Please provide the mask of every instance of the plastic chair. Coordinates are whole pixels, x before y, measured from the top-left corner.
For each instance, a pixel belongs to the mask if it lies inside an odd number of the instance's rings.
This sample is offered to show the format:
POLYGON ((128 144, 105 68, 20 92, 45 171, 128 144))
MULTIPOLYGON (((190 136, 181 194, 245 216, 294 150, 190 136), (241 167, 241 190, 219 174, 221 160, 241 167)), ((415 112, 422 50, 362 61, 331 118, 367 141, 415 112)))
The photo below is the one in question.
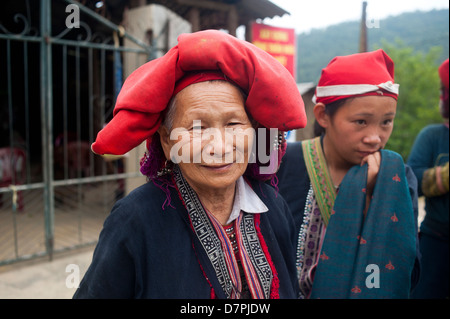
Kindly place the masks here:
MULTIPOLYGON (((9 187, 12 185, 20 185, 24 183, 26 179, 26 153, 23 149, 19 148, 14 148, 7 147, 3 148, 0 148, 0 187, 9 187)), ((18 190, 17 195, 17 206, 20 211, 24 208, 22 192, 18 190)))

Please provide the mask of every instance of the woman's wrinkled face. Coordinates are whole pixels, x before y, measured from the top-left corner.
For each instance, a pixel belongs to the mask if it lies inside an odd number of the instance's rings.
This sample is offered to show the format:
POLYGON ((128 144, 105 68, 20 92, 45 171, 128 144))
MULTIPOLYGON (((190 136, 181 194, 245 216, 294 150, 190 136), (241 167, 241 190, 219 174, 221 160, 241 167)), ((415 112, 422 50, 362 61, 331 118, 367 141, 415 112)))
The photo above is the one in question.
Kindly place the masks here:
POLYGON ((244 98, 238 88, 225 81, 212 81, 193 84, 184 89, 176 96, 175 107, 170 130, 163 125, 160 129, 161 141, 166 157, 178 164, 186 180, 197 191, 233 187, 238 178, 243 175, 247 167, 249 156, 254 138, 254 131, 244 107, 244 98))

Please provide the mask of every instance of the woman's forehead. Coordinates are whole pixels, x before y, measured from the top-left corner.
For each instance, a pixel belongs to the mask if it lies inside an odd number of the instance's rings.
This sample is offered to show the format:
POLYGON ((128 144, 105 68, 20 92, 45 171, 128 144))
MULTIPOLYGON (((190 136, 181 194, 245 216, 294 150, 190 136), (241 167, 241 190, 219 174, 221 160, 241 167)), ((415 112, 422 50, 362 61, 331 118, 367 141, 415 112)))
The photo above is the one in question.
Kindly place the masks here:
POLYGON ((232 84, 226 81, 218 80, 211 80, 213 81, 208 81, 196 83, 190 85, 185 88, 177 94, 177 98, 183 98, 186 96, 190 97, 193 95, 203 94, 213 97, 218 94, 227 93, 234 97, 238 97, 243 99, 243 93, 239 88, 232 84))
POLYGON ((241 92, 234 85, 221 81, 215 81, 213 82, 207 82, 197 83, 189 86, 182 91, 176 96, 177 112, 186 115, 192 113, 217 112, 229 113, 232 112, 245 112, 244 99, 241 92))

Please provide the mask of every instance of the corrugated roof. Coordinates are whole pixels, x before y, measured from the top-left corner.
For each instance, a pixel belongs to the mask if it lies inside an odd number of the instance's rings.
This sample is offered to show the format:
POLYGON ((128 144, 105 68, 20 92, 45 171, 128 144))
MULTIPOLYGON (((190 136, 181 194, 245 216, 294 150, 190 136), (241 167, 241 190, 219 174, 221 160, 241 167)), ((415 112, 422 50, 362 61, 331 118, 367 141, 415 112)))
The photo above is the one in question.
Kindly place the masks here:
MULTIPOLYGON (((246 24, 252 20, 268 18, 272 18, 275 16, 282 16, 285 14, 290 14, 289 12, 279 7, 270 1, 268 0, 208 0, 208 2, 212 2, 226 4, 235 4, 237 8, 239 16, 239 24, 246 24)), ((186 18, 187 15, 191 7, 187 5, 181 4, 176 0, 149 0, 146 2, 150 4, 153 3, 162 5, 173 11, 179 15, 186 18)), ((200 15, 206 15, 213 10, 200 8, 200 15)))
POLYGON ((282 16, 286 14, 290 14, 289 12, 279 7, 270 1, 268 0, 242 0, 237 3, 238 10, 244 10, 251 15, 253 19, 257 19, 272 18, 276 16, 282 16))
MULTIPOLYGON (((203 0, 198 3, 216 3, 219 8, 220 4, 231 5, 236 5, 239 20, 238 21, 239 25, 245 25, 254 20, 268 18, 272 18, 276 16, 282 16, 290 13, 268 0, 203 0)), ((227 12, 223 10, 214 10, 205 6, 199 8, 201 20, 201 29, 218 29, 227 27, 227 12)), ((189 11, 192 7, 184 3, 189 3, 192 1, 164 0, 146 0, 146 4, 159 4, 166 7, 180 16, 188 20, 189 11)), ((120 23, 122 19, 122 15, 125 7, 129 6, 130 0, 104 0, 107 4, 110 19, 115 23, 120 23)), ((97 0, 86 0, 90 5, 92 8, 97 0)))

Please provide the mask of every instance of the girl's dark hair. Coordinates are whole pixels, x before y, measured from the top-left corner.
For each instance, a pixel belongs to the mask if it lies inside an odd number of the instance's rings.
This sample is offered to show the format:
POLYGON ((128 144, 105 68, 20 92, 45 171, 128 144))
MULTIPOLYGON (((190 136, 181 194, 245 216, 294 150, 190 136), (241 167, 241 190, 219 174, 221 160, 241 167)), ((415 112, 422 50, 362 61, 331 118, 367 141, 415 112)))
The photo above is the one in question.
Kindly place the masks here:
MULTIPOLYGON (((325 106, 325 113, 332 119, 339 108, 345 104, 345 103, 351 99, 352 98, 345 98, 326 105, 325 106)), ((314 126, 314 136, 316 137, 325 134, 325 130, 315 119, 314 126)))

